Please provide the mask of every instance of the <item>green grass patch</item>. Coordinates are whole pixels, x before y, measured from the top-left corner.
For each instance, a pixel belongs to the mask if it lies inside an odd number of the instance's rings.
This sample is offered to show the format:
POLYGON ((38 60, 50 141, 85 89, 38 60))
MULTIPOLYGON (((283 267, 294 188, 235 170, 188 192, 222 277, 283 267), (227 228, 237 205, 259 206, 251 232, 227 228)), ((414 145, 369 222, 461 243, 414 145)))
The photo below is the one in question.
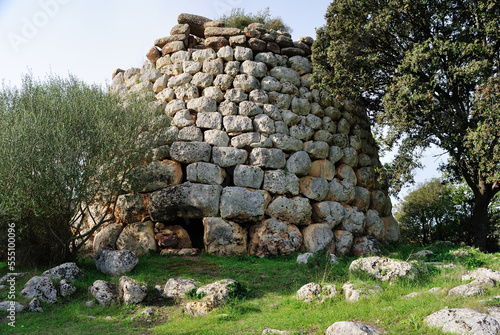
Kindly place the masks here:
MULTIPOLYGON (((100 279, 117 283, 120 278, 113 278, 97 272, 93 260, 87 258, 79 260, 78 264, 85 274, 74 283, 78 290, 71 298, 60 298, 55 305, 43 304, 43 313, 22 313, 17 315, 15 331, 6 324, 6 312, 0 312, 0 334, 93 334, 97 333, 116 334, 259 334, 266 328, 292 331, 296 334, 323 334, 333 322, 351 320, 361 321, 388 330, 388 334, 443 334, 437 330, 428 328, 424 322, 425 317, 443 308, 467 307, 481 309, 485 306, 500 306, 500 300, 491 298, 500 294, 500 287, 488 288, 485 296, 474 298, 451 298, 446 296, 448 289, 462 284, 461 276, 465 271, 482 266, 498 270, 500 254, 483 254, 477 250, 449 245, 440 245, 426 248, 434 252, 424 260, 457 264, 457 268, 442 268, 430 265, 424 267, 422 259, 416 259, 416 266, 425 271, 415 281, 403 280, 393 283, 379 282, 369 277, 349 273, 348 268, 354 257, 348 256, 339 259, 339 264, 333 265, 328 262, 330 255, 318 253, 305 265, 295 263, 297 255, 268 258, 246 257, 224 258, 206 254, 196 257, 181 258, 156 255, 143 256, 134 270, 127 275, 148 285, 149 295, 141 305, 128 306, 121 304, 105 307, 95 305, 91 308, 86 307, 85 302, 93 299, 87 290, 95 280, 100 279), (163 299, 154 287, 159 284, 162 288, 168 280, 175 277, 192 278, 203 285, 223 279, 235 279, 238 283, 233 285, 229 303, 214 310, 204 317, 193 317, 183 313, 183 304, 187 301, 201 299, 194 290, 184 301, 174 301, 163 299), (334 284, 339 292, 333 300, 322 303, 305 303, 297 300, 294 295, 298 289, 309 282, 334 284), (355 303, 346 302, 340 288, 348 281, 356 283, 377 284, 383 288, 382 293, 355 303), (148 316, 140 313, 150 307, 156 308, 155 314, 148 316), (411 292, 421 292, 417 297, 409 299, 403 297, 411 292), (430 288, 443 288, 439 293, 428 293, 430 288), (464 250, 469 253, 453 254, 457 250, 464 250)), ((383 255, 400 260, 414 260, 413 254, 424 248, 396 245, 385 248, 383 255)), ((21 290, 25 282, 34 275, 41 274, 45 269, 35 269, 15 283, 17 291, 21 290)), ((19 303, 27 304, 26 299, 18 298, 19 303)), ((7 295, 4 290, 0 295, 3 301, 7 295)))

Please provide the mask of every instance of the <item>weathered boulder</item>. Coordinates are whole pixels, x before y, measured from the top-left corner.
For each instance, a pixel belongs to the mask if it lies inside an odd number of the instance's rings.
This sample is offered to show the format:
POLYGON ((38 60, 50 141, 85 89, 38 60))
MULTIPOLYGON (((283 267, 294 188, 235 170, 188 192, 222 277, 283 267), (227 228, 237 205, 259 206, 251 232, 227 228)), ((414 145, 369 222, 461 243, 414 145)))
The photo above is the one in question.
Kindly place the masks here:
POLYGON ((468 272, 461 277, 463 281, 481 278, 488 278, 492 280, 496 283, 500 283, 500 271, 493 270, 485 268, 479 268, 468 272))
POLYGON ((279 219, 280 221, 296 225, 309 225, 311 222, 311 218, 312 208, 310 204, 308 199, 300 197, 289 198, 282 196, 278 196, 271 202, 267 208, 266 213, 269 216, 273 218, 279 219))
POLYGON ((367 236, 359 236, 361 237, 356 237, 353 242, 353 244, 351 250, 354 255, 358 257, 360 256, 375 255, 379 253, 380 251, 377 247, 377 239, 376 241, 373 237, 367 236))
POLYGON ((211 284, 206 285, 199 288, 196 293, 207 295, 200 301, 190 302, 186 304, 185 309, 185 313, 193 315, 205 315, 212 310, 217 307, 223 304, 227 303, 227 300, 232 290, 232 285, 236 284, 236 281, 232 279, 224 279, 211 284))
POLYGON ((358 322, 346 321, 341 321, 335 323, 328 327, 326 331, 326 335, 367 335, 382 334, 378 330, 369 325, 358 322))
POLYGON ((63 279, 60 281, 59 288, 59 294, 63 297, 69 296, 76 292, 77 288, 70 282, 65 279, 63 279))
POLYGON ((238 187, 225 187, 222 192, 220 204, 220 211, 222 219, 231 220, 238 222, 257 222, 261 220, 265 214, 265 210, 270 200, 270 195, 265 190, 255 190, 238 187))
POLYGON ((196 288, 196 286, 200 283, 193 280, 194 279, 182 278, 172 278, 168 280, 163 289, 162 296, 171 299, 184 298, 186 293, 196 288))
POLYGON ((469 297, 473 297, 484 294, 485 290, 482 286, 469 284, 464 284, 466 285, 461 285, 453 288, 448 291, 448 296, 454 296, 469 297))
POLYGON ((139 261, 135 253, 129 250, 111 250, 106 248, 102 248, 97 254, 95 258, 95 263, 98 270, 105 274, 112 276, 120 276, 128 272, 132 271, 139 261))
POLYGON ((116 223, 111 223, 106 226, 97 233, 94 237, 93 246, 93 250, 95 254, 103 248, 107 248, 114 249, 116 248, 116 241, 123 230, 123 225, 116 223))
POLYGON ((328 299, 332 299, 337 295, 337 291, 334 285, 329 284, 325 284, 321 285, 311 282, 301 287, 297 292, 297 299, 306 302, 312 302, 314 301, 323 302, 328 299))
POLYGON ((430 327, 437 328, 444 332, 455 334, 466 334, 487 335, 500 333, 500 322, 488 314, 478 312, 472 309, 466 308, 460 308, 448 309, 446 308, 432 314, 425 319, 425 323, 430 327))
POLYGON ((359 211, 357 207, 347 207, 345 211, 344 217, 340 226, 342 230, 350 231, 354 235, 359 236, 363 234, 365 229, 365 215, 363 212, 359 211))
POLYGON ((349 302, 355 302, 363 298, 365 299, 369 298, 374 295, 382 293, 382 288, 378 285, 370 285, 363 283, 357 283, 355 284, 351 283, 347 283, 342 286, 345 295, 345 299, 349 302))
POLYGON ((8 311, 12 309, 12 308, 18 313, 22 312, 25 308, 25 306, 17 302, 13 301, 3 301, 1 302, 0 303, 0 310, 3 311, 8 311))
POLYGON ((335 230, 334 232, 335 242, 335 246, 336 254, 342 256, 344 255, 351 250, 352 245, 353 241, 354 238, 352 233, 348 231, 342 230, 335 230))
POLYGON ((377 279, 383 281, 391 281, 403 278, 411 280, 415 280, 418 274, 418 270, 409 263, 404 261, 398 261, 390 258, 374 256, 374 257, 361 258, 352 262, 349 268, 350 272, 364 272, 373 276, 377 279))
POLYGON ((188 24, 190 29, 190 33, 196 36, 201 37, 205 37, 204 30, 205 32, 205 26, 204 28, 205 23, 212 21, 212 20, 202 16, 184 13, 183 13, 179 15, 177 20, 179 24, 188 24))
POLYGON ((276 255, 288 255, 298 251, 298 250, 302 244, 303 239, 299 229, 293 225, 289 225, 273 218, 271 218, 251 228, 251 236, 249 248, 249 254, 261 257, 276 255))
POLYGON ((43 310, 40 302, 37 298, 34 298, 29 302, 27 310, 29 312, 42 312, 43 310))
POLYGON ((205 250, 210 253, 220 256, 228 256, 247 255, 247 231, 237 224, 233 222, 224 220, 222 218, 214 217, 207 217, 203 219, 204 231, 204 240, 205 250))
POLYGON ((160 247, 165 248, 174 248, 179 249, 192 248, 192 242, 189 235, 187 231, 179 225, 172 225, 170 226, 166 226, 160 230, 155 236, 155 240, 156 239, 160 247), (174 243, 170 243, 167 241, 174 241, 174 243))
POLYGON ((327 248, 333 243, 334 235, 329 225, 327 224, 311 224, 302 230, 302 233, 304 241, 304 247, 306 251, 311 252, 315 252, 323 250, 327 248))
POLYGON ((122 276, 119 280, 119 293, 123 300, 125 304, 137 304, 143 301, 147 295, 148 292, 146 284, 141 285, 134 279, 126 276, 122 276))
POLYGON ((154 161, 148 164, 143 165, 131 171, 127 177, 123 188, 128 191, 133 191, 143 193, 148 193, 171 185, 175 185, 182 182, 183 175, 181 166, 178 162, 170 160, 165 160, 161 161, 154 161))
POLYGON ((41 300, 51 304, 56 303, 57 299, 57 290, 51 279, 47 277, 43 276, 35 276, 30 279, 24 286, 24 287, 20 292, 21 295, 27 299, 38 298, 41 300))
POLYGON ((325 201, 323 202, 315 203, 312 207, 313 210, 312 215, 313 221, 316 223, 324 223, 328 224, 332 229, 342 222, 346 214, 346 210, 340 203, 331 201, 325 201))
POLYGON ((56 279, 66 279, 72 281, 79 277, 83 275, 83 271, 80 270, 76 263, 71 262, 67 262, 43 272, 42 276, 49 277, 56 279))
POLYGON ((111 283, 101 280, 96 280, 93 285, 89 287, 89 291, 92 295, 98 302, 101 306, 109 306, 112 304, 118 303, 119 293, 115 285, 111 283))
POLYGON ((119 236, 116 242, 116 247, 120 250, 124 249, 133 251, 137 256, 145 255, 150 251, 156 251, 157 247, 155 239, 154 228, 154 223, 151 221, 147 221, 145 222, 139 222, 127 225, 123 230, 119 236))
POLYGON ((199 218, 217 216, 219 209, 219 204, 222 188, 220 185, 207 185, 187 182, 182 184, 168 187, 164 189, 151 193, 148 202, 148 210, 153 221, 169 223, 168 222, 176 220, 180 216, 184 216, 190 218, 199 218))

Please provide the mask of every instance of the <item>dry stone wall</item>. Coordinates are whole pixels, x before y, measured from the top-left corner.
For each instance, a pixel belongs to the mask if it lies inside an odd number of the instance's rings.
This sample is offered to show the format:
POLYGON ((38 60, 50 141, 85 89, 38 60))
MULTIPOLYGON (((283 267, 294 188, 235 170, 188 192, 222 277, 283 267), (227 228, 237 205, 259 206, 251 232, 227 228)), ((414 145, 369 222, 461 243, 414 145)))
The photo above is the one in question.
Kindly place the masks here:
POLYGON ((136 169, 134 182, 129 183, 126 194, 119 197, 114 215, 120 224, 129 226, 120 233, 118 247, 136 250, 155 249, 175 250, 197 246, 219 255, 237 255, 254 254, 260 256, 287 254, 299 251, 316 251, 326 248, 341 255, 351 251, 357 254, 376 252, 375 241, 396 241, 399 237, 399 229, 391 214, 391 204, 385 189, 377 182, 376 170, 380 165, 377 149, 364 108, 351 102, 332 99, 327 92, 312 88, 311 37, 301 37, 295 43, 287 33, 266 30, 262 24, 254 23, 243 29, 224 27, 222 23, 198 16, 181 13, 169 36, 157 39, 147 54, 148 59, 142 68, 115 71, 110 89, 114 93, 140 92, 154 97, 157 104, 172 121, 156 139, 148 163, 136 169))

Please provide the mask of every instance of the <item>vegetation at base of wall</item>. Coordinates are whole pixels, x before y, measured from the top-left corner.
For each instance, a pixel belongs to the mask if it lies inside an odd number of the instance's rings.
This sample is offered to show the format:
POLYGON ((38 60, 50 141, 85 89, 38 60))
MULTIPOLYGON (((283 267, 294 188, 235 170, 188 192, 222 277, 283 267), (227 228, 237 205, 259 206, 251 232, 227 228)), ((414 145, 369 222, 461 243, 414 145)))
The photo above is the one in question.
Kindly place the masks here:
POLYGON ((255 14, 251 13, 245 13, 245 10, 241 8, 232 8, 230 15, 224 15, 217 19, 224 22, 226 27, 233 27, 238 28, 243 30, 247 26, 252 23, 260 23, 264 24, 265 28, 269 30, 279 30, 283 32, 292 33, 292 28, 283 22, 280 16, 271 17, 269 6, 266 9, 259 11, 255 14))
POLYGON ((490 228, 488 213, 489 204, 500 189, 500 150, 498 130, 500 126, 500 56, 499 43, 500 7, 497 3, 485 0, 468 3, 458 0, 445 1, 391 0, 382 2, 367 0, 357 1, 355 6, 348 0, 336 0, 331 3, 326 14, 327 25, 318 29, 312 55, 315 72, 313 76, 316 87, 329 90, 334 97, 364 101, 380 128, 381 142, 390 149, 397 149, 398 153, 391 164, 386 165, 385 175, 395 193, 406 183, 413 182, 412 170, 421 166, 420 160, 423 150, 435 145, 447 153, 449 158, 442 168, 455 180, 465 180, 474 195, 471 223, 474 234, 474 245, 485 249, 490 228))
MULTIPOLYGON (((401 228, 401 242, 406 244, 421 245, 426 245, 445 240, 457 243, 472 244, 474 239, 474 228, 471 222, 471 216, 474 200, 474 196, 465 183, 456 184, 447 182, 438 178, 434 178, 418 185, 403 198, 393 209, 393 213, 401 228)), ((500 213, 499 197, 495 197, 492 202, 488 211, 491 225, 487 246, 488 250, 498 251, 500 247, 498 236, 499 231, 496 227, 499 223, 498 218, 500 213)))
MULTIPOLYGON (((94 333, 127 334, 260 334, 263 329, 270 328, 291 331, 295 334, 322 334, 333 322, 355 320, 388 330, 389 334, 444 334, 438 330, 427 327, 423 320, 429 315, 444 308, 472 308, 483 311, 486 306, 500 306, 497 300, 491 298, 500 294, 500 287, 492 287, 482 296, 467 299, 447 297, 446 292, 451 288, 462 284, 461 275, 467 270, 482 266, 500 271, 499 254, 485 254, 474 248, 467 248, 449 243, 438 243, 425 248, 434 252, 426 261, 437 261, 457 264, 457 269, 447 269, 428 265, 428 272, 415 281, 399 281, 395 283, 378 282, 366 276, 358 277, 348 272, 352 257, 339 258, 339 264, 325 266, 324 255, 317 254, 311 263, 304 265, 295 263, 297 255, 275 257, 271 259, 252 257, 241 257, 227 258, 204 254, 198 257, 182 258, 151 255, 141 257, 138 265, 128 276, 148 284, 149 293, 144 303, 129 306, 121 304, 101 308, 96 302, 93 308, 85 307, 85 302, 93 299, 87 289, 97 278, 118 284, 119 277, 113 278, 98 272, 92 259, 84 258, 77 263, 86 274, 75 282, 78 290, 73 297, 63 298, 53 305, 42 303, 43 313, 22 313, 17 315, 15 332, 19 334, 90 334, 94 333), (168 279, 176 277, 192 278, 204 285, 218 280, 230 278, 237 280, 245 292, 252 291, 253 295, 244 294, 244 299, 237 299, 212 311, 206 317, 193 317, 183 313, 183 301, 163 300, 154 288, 155 285, 164 286, 168 279), (297 300, 294 295, 298 289, 309 282, 334 284, 339 292, 333 300, 322 303, 305 303, 297 300), (383 288, 383 292, 377 296, 354 303, 347 303, 340 291, 343 284, 349 281, 357 283, 378 284, 383 288), (434 287, 444 288, 443 292, 435 294, 423 293, 411 300, 402 297, 413 292, 425 292, 434 287), (140 314, 150 306, 156 309, 155 315, 148 316, 140 314)), ((420 264, 424 261, 414 255, 423 248, 409 245, 389 245, 383 252, 384 256, 406 261, 415 260, 420 264)), ((44 268, 29 272, 28 276, 18 280, 16 284, 18 291, 31 276, 43 272, 44 268)), ((8 333, 12 331, 5 323, 0 323, 0 333, 8 333)), ((18 301, 27 305, 27 300, 19 296, 18 301)), ((6 299, 6 292, 1 292, 0 301, 6 299)), ((0 318, 6 316, 5 312, 0 312, 0 318)), ((0 269, 0 276, 7 272, 0 269)))
MULTIPOLYGON (((146 99, 133 96, 124 97, 106 93, 100 86, 87 84, 72 76, 65 78, 50 74, 43 82, 26 74, 20 87, 3 86, 0 93, 0 193, 0 229, 6 229, 7 224, 15 223, 16 252, 17 262, 36 266, 73 259, 90 236, 104 221, 104 217, 86 227, 81 218, 93 201, 101 201, 108 213, 121 189, 125 174, 144 159, 147 150, 151 148, 151 143, 145 135, 154 131, 154 125, 147 128, 155 113, 146 99)), ((0 233, 0 245, 6 245, 7 234, 0 233)))

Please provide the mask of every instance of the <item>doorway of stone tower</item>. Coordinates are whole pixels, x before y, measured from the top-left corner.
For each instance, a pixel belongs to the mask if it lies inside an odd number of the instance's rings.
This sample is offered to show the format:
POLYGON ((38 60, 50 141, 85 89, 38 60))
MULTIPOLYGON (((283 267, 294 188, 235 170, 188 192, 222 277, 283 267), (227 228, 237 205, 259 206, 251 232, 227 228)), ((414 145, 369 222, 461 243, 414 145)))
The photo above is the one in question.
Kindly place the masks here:
POLYGON ((192 243, 192 247, 202 250, 204 249, 204 245, 203 238, 204 232, 203 219, 197 218, 189 218, 175 224, 178 224, 187 231, 190 237, 192 243))

